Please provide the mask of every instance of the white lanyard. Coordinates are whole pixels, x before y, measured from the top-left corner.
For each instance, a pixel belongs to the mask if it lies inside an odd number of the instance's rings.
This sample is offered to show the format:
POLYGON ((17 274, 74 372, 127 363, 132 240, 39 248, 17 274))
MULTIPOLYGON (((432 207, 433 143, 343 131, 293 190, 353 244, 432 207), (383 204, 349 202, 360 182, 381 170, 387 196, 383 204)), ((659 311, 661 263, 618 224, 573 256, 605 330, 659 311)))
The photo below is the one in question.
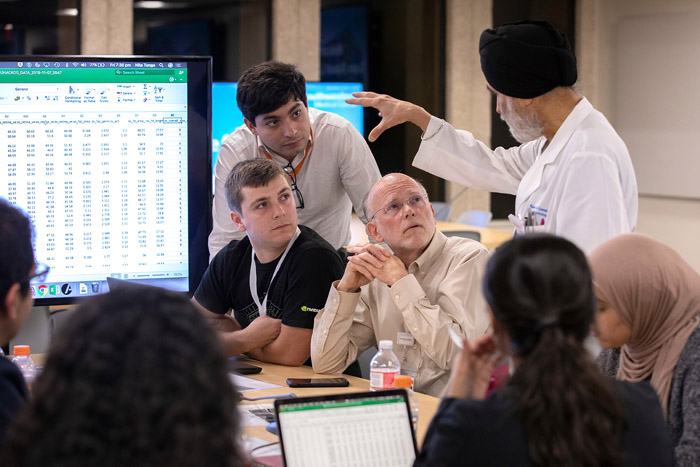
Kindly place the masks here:
POLYGON ((251 262, 249 278, 249 282, 250 292, 253 299, 258 308, 259 314, 261 316, 266 316, 267 312, 267 303, 270 287, 285 258, 292 246, 300 234, 300 229, 297 227, 296 231, 279 260, 276 266, 267 288, 262 304, 260 302, 257 291, 257 278, 255 260, 255 252, 251 242, 251 262))

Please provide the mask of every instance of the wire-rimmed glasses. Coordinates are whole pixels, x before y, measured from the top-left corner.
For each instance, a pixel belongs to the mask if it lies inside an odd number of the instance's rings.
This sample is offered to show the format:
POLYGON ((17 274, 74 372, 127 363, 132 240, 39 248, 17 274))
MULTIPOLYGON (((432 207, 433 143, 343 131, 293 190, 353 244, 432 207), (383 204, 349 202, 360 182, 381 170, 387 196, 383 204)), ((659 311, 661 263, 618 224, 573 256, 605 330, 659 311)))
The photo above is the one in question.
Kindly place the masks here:
POLYGON ((302 194, 297 185, 296 174, 293 167, 290 162, 289 164, 283 167, 283 169, 290 178, 291 182, 291 189, 295 196, 296 208, 299 209, 304 209, 304 199, 302 194))
POLYGON ((405 204, 409 205, 411 208, 416 209, 420 208, 426 205, 426 199, 427 195, 425 194, 415 192, 408 195, 408 198, 404 201, 393 200, 386 204, 385 206, 374 212, 374 214, 369 218, 372 219, 380 212, 384 212, 387 217, 396 217, 402 210, 405 204))

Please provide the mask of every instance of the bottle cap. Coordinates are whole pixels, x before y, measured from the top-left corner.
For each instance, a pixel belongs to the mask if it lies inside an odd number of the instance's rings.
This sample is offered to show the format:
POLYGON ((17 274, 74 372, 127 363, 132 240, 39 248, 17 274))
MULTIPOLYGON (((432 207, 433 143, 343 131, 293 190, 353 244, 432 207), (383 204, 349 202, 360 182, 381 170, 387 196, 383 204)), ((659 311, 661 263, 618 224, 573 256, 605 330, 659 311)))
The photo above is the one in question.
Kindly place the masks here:
POLYGON ((381 340, 379 343, 379 349, 393 349, 393 341, 389 340, 381 340))
POLYGON ((30 346, 28 345, 15 345, 13 349, 14 355, 19 356, 26 356, 30 355, 30 346))
POLYGON ((411 388, 413 384, 413 380, 410 376, 406 375, 399 375, 394 378, 394 384, 396 388, 411 388))

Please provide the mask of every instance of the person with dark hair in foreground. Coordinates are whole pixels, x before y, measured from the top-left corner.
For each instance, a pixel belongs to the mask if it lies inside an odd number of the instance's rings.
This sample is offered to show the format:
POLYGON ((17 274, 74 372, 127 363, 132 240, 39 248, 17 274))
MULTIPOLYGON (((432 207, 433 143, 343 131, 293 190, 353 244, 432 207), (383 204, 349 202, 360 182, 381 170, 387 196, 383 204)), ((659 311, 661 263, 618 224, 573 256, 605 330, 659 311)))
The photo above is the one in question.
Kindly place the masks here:
POLYGON ((470 465, 527 466, 642 466, 657 467, 673 465, 673 452, 655 391, 646 383, 616 382, 602 376, 582 343, 588 334, 595 309, 590 270, 584 254, 570 242, 560 237, 533 234, 529 236, 519 236, 497 249, 488 263, 483 285, 484 295, 491 310, 494 333, 471 342, 463 341, 464 349, 454 362, 447 393, 429 427, 416 466, 462 466, 467 459, 470 465), (511 356, 515 371, 507 385, 485 398, 490 376, 503 355, 511 356))
POLYGON ((213 332, 190 301, 184 296, 160 289, 144 287, 137 295, 131 290, 114 291, 91 299, 80 307, 57 335, 51 347, 43 370, 33 387, 33 398, 27 409, 10 428, 1 465, 16 466, 98 466, 102 467, 145 466, 191 467, 204 465, 221 467, 243 465, 244 459, 238 443, 239 419, 234 391, 228 375, 226 359, 213 332))
POLYGON ((673 249, 647 236, 639 234, 626 234, 614 238, 600 245, 589 255, 598 303, 593 330, 603 349, 597 360, 606 374, 623 381, 649 381, 658 394, 667 421, 678 467, 700 466, 700 326, 700 275, 673 249))
POLYGON ((244 235, 239 231, 231 220, 223 186, 231 170, 238 162, 255 159, 269 159, 285 170, 292 185, 300 223, 312 229, 342 253, 350 241, 350 229, 352 206, 361 220, 367 220, 362 205, 363 198, 380 176, 379 169, 362 135, 346 120, 338 115, 308 107, 305 76, 294 65, 277 61, 269 61, 252 66, 243 73, 238 82, 236 101, 244 117, 244 123, 223 141, 214 169, 215 181, 215 196, 213 206, 213 228, 208 240, 211 259, 233 239, 242 239, 244 235))
POLYGON ((347 102, 377 108, 383 120, 368 135, 372 142, 385 130, 408 121, 420 127, 423 132, 421 145, 413 163, 415 167, 475 189, 516 195, 514 225, 516 229, 556 234, 571 240, 587 253, 597 245, 614 236, 635 230, 638 210, 637 187, 633 166, 625 144, 607 120, 578 90, 576 58, 566 37, 546 21, 523 20, 483 31, 479 43, 481 66, 489 91, 496 96, 496 111, 507 124, 513 137, 522 144, 514 147, 492 149, 485 143, 477 140, 471 132, 459 130, 415 104, 375 93, 358 93, 347 102))
MULTIPOLYGON (((0 346, 6 346, 19 331, 29 314, 33 303, 30 281, 36 274, 36 268, 32 242, 33 232, 31 221, 28 216, 4 199, 0 198, 0 346)), ((7 426, 24 404, 27 396, 27 388, 21 372, 16 365, 6 358, 0 349, 0 445, 4 439, 7 426)), ((48 271, 42 269, 42 274, 48 271)))

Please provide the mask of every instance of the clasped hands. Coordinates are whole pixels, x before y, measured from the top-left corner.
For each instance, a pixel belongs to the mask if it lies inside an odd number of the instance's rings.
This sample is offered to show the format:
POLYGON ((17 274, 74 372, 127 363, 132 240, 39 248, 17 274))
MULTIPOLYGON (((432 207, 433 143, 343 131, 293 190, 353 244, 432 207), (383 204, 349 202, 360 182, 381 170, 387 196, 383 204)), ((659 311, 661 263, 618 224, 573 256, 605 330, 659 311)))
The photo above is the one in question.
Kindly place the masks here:
POLYGON ((390 286, 400 279, 408 275, 405 265, 399 258, 377 243, 348 247, 348 252, 355 254, 349 258, 344 274, 337 287, 338 291, 349 292, 358 292, 361 287, 376 279, 390 286))

